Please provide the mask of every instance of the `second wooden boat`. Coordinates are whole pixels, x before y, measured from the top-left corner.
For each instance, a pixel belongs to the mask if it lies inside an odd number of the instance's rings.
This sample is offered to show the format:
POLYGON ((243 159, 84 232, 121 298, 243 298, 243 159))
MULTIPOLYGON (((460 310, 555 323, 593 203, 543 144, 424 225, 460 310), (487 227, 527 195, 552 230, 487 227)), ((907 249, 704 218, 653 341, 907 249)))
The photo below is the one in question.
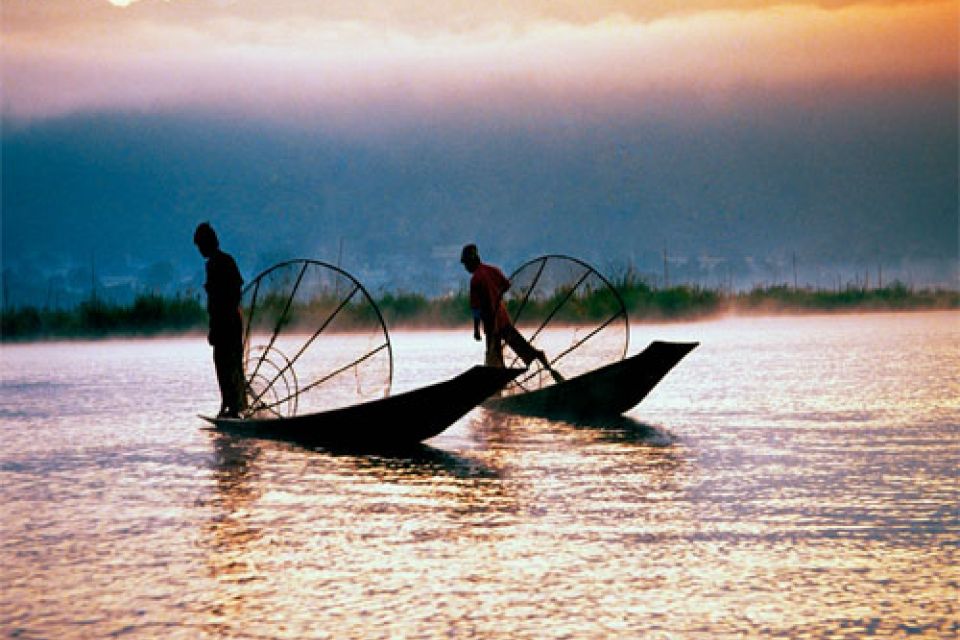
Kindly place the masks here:
POLYGON ((529 391, 488 399, 483 406, 498 411, 528 415, 580 420, 618 416, 640 403, 668 372, 700 343, 694 342, 682 343, 654 341, 643 351, 635 355, 569 379, 564 382, 529 391))

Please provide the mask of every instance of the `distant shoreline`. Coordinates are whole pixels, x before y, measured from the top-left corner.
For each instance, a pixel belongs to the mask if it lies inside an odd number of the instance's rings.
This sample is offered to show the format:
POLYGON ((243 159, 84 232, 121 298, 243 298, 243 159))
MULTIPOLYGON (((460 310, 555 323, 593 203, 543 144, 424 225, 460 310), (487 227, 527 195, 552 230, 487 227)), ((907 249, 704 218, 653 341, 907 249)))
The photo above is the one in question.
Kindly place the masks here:
MULTIPOLYGON (((692 321, 726 315, 807 315, 831 313, 855 313, 953 310, 960 309, 960 292, 940 289, 913 290, 900 283, 873 289, 852 288, 838 291, 799 289, 785 286, 757 288, 747 292, 728 292, 683 285, 664 289, 655 289, 638 282, 625 282, 617 285, 631 322, 644 323, 692 321)), ((2 310, 0 342, 9 343, 64 339, 84 339, 186 335, 207 332, 207 314, 203 300, 198 297, 166 297, 144 293, 128 306, 92 300, 67 310, 21 307, 2 310)), ((465 327, 471 323, 467 295, 461 292, 452 296, 431 298, 415 293, 387 293, 375 299, 390 329, 443 329, 465 327)), ((594 320, 595 311, 587 309, 581 319, 584 323, 594 320)))

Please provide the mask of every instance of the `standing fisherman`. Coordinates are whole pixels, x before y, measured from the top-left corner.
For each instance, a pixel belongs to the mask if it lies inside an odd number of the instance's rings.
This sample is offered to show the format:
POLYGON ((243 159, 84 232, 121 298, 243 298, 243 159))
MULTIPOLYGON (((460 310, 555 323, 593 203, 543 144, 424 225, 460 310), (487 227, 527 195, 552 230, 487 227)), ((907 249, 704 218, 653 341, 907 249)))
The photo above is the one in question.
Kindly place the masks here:
POLYGON ((489 366, 504 367, 502 344, 506 343, 528 367, 534 360, 538 360, 557 382, 563 382, 563 377, 552 368, 543 351, 535 348, 525 339, 513 325, 502 299, 504 294, 510 288, 510 282, 499 268, 482 262, 475 244, 469 244, 462 247, 461 262, 471 275, 470 286, 470 304, 474 320, 474 340, 481 341, 480 327, 482 323, 486 340, 486 351, 485 364, 489 366))
POLYGON ((202 222, 195 230, 194 241, 200 253, 206 260, 206 280, 204 287, 207 293, 207 305, 209 317, 208 343, 213 347, 213 357, 222 400, 219 416, 237 418, 246 407, 242 358, 242 318, 240 305, 243 280, 233 257, 220 249, 217 235, 209 222, 202 222))

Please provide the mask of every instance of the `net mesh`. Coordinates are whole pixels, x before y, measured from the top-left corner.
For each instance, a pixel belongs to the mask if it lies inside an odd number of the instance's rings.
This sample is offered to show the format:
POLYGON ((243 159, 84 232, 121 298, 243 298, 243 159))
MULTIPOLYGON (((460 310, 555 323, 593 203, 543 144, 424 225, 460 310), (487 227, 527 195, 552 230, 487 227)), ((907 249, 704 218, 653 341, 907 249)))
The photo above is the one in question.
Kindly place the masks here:
POLYGON ((244 291, 244 357, 249 413, 261 417, 277 417, 321 411, 350 405, 389 395, 392 378, 392 351, 387 330, 377 307, 367 292, 355 278, 334 266, 314 260, 295 260, 276 265, 257 276, 244 291))
MULTIPOLYGON (((622 300, 615 288, 590 265, 569 256, 549 255, 534 259, 521 266, 510 277, 511 287, 503 299, 517 329, 536 348, 544 351, 554 370, 568 379, 621 359, 627 354, 629 330, 627 314, 622 300)), ((507 394, 528 391, 555 384, 555 378, 535 361, 528 372, 520 376, 505 389, 507 394)), ((504 358, 507 366, 524 366, 518 357, 505 345, 504 358)))

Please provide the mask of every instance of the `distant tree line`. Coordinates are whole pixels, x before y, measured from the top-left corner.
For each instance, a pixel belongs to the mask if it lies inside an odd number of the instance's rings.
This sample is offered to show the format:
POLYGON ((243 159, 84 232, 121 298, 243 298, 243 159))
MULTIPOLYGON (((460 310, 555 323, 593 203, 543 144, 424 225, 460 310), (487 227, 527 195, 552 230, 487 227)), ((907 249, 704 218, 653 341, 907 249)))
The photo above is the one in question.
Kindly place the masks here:
MULTIPOLYGON (((657 289, 630 273, 615 279, 614 284, 631 318, 641 320, 693 319, 730 311, 761 313, 782 313, 940 309, 960 309, 960 292, 940 289, 915 290, 899 282, 873 289, 853 287, 838 291, 784 286, 758 287, 744 293, 686 285, 657 289)), ((3 341, 118 336, 149 336, 171 333, 206 332, 207 314, 204 302, 197 296, 165 296, 144 293, 128 305, 89 300, 70 310, 29 307, 3 308, 0 335, 3 341)), ((412 328, 447 328, 467 325, 470 321, 468 295, 461 291, 449 296, 433 297, 407 292, 384 293, 375 300, 388 326, 412 328)), ((543 317, 559 306, 555 320, 563 322, 589 322, 608 317, 612 310, 612 296, 589 293, 568 299, 567 293, 561 290, 546 299, 527 302, 524 314, 530 317, 543 317)), ((374 320, 357 314, 356 323, 363 324, 374 320)))
POLYGON ((844 311, 886 311, 960 308, 960 291, 926 288, 916 289, 897 280, 883 287, 851 286, 835 289, 790 286, 786 284, 755 286, 748 291, 734 291, 726 288, 714 289, 687 284, 657 289, 628 271, 613 282, 622 297, 631 317, 655 319, 688 318, 732 311, 759 313, 790 313, 844 311))
POLYGON ((170 332, 186 332, 204 327, 207 321, 206 307, 197 298, 176 296, 166 297, 154 294, 139 295, 131 305, 109 303, 94 299, 83 302, 73 309, 41 308, 29 306, 2 310, 2 337, 4 341, 23 339, 73 337, 101 337, 111 335, 153 335, 170 332))

